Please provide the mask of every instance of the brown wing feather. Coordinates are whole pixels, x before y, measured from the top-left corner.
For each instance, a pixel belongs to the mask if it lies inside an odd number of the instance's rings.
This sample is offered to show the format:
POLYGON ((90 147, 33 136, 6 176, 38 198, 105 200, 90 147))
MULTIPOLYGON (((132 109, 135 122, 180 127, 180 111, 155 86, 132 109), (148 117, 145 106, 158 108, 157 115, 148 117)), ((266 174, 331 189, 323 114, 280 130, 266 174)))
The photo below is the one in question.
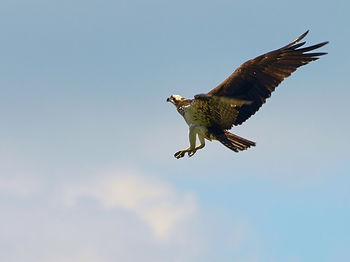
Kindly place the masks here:
POLYGON ((196 120, 201 120, 201 125, 221 127, 220 129, 229 129, 233 126, 233 121, 238 115, 240 106, 251 103, 249 101, 245 101, 239 100, 233 98, 229 98, 216 96, 210 96, 203 94, 194 96, 196 97, 192 101, 191 109, 193 110, 192 117, 196 120))
POLYGON ((320 56, 327 54, 322 52, 316 53, 305 53, 321 47, 329 42, 324 42, 304 48, 300 48, 306 42, 297 43, 307 35, 308 31, 292 42, 281 48, 257 57, 246 62, 239 67, 222 83, 208 93, 209 96, 227 97, 253 102, 249 104, 245 104, 238 108, 238 116, 232 115, 231 122, 235 125, 240 125, 256 112, 257 112, 262 105, 280 83, 299 67, 317 59, 320 56))

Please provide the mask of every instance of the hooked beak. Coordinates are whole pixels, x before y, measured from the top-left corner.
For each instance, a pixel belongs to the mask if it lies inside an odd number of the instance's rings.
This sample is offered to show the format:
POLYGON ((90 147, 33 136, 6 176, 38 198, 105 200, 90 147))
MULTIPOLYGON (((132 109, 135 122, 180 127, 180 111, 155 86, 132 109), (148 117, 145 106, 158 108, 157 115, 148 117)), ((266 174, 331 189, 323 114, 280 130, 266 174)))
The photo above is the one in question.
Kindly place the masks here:
POLYGON ((168 97, 166 101, 169 102, 170 102, 170 99, 168 97))

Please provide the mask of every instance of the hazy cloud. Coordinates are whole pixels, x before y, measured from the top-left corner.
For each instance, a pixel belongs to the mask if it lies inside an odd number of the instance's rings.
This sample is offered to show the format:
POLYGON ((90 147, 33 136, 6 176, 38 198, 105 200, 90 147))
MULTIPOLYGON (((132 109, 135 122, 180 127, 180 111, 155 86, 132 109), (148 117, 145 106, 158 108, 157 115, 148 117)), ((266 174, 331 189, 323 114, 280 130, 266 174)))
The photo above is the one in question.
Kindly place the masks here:
POLYGON ((65 203, 70 206, 76 205, 80 198, 85 197, 90 197, 96 199, 106 208, 123 208, 134 213, 141 219, 150 226, 156 236, 160 237, 164 237, 170 234, 174 229, 177 224, 189 218, 194 214, 197 207, 194 194, 190 192, 177 192, 171 185, 153 178, 144 176, 135 172, 117 170, 106 175, 101 175, 89 181, 76 185, 66 187, 63 191, 63 195, 65 203))

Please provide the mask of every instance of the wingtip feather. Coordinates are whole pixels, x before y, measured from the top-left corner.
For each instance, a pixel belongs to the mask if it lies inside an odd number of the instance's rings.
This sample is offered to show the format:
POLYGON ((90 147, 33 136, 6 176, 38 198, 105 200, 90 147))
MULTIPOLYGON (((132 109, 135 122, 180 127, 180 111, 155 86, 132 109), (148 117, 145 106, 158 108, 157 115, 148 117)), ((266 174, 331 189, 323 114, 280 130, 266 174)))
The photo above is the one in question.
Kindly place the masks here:
POLYGON ((304 38, 309 32, 309 29, 305 32, 294 41, 298 42, 304 38))
POLYGON ((285 49, 290 47, 302 40, 309 32, 309 30, 306 31, 306 32, 301 35, 296 39, 290 43, 280 49, 285 49))

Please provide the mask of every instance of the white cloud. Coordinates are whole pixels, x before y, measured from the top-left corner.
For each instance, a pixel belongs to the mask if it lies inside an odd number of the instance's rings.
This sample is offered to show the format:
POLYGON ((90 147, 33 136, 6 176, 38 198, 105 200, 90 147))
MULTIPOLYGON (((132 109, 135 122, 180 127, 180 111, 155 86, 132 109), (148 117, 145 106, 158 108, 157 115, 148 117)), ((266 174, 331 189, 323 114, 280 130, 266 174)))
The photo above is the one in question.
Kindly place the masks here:
POLYGON ((137 173, 123 170, 119 170, 106 175, 100 175, 90 181, 78 185, 66 187, 63 191, 63 196, 66 204, 71 206, 76 205, 79 200, 83 197, 90 197, 96 199, 106 208, 123 208, 132 212, 145 222, 153 231, 157 237, 165 237, 173 232, 177 224, 189 219, 195 212, 196 208, 196 203, 194 194, 190 192, 184 193, 178 192, 169 184, 150 177, 143 176, 137 173))
MULTIPOLYGON (((92 262, 129 261, 167 261, 171 262, 186 261, 211 261, 217 254, 217 250, 210 247, 215 246, 222 252, 240 252, 247 240, 247 225, 238 221, 229 221, 218 219, 223 215, 211 210, 207 213, 198 208, 194 194, 190 192, 182 192, 170 184, 152 176, 146 176, 138 172, 127 170, 118 169, 113 172, 103 172, 92 176, 86 175, 85 180, 76 180, 72 174, 63 180, 59 180, 55 183, 48 183, 42 178, 42 188, 32 198, 14 198, 13 202, 7 202, 6 210, 0 219, 1 225, 7 225, 0 229, 0 242, 4 242, 8 246, 0 256, 5 261, 55 261, 59 262, 84 261, 92 262), (57 201, 57 193, 65 202, 57 201), (207 216, 213 216, 213 220, 207 221, 207 216)), ((25 172, 20 176, 25 186, 25 172)))

